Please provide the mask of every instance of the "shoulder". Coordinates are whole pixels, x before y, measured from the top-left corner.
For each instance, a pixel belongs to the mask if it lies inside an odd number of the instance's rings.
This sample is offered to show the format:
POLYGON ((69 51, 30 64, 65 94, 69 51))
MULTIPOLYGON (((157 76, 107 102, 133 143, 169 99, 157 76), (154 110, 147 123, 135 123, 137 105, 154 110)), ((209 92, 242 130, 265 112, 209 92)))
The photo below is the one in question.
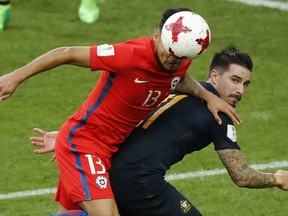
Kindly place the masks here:
MULTIPOLYGON (((150 37, 141 37, 125 41, 120 43, 114 44, 113 45, 115 52, 116 55, 120 55, 126 58, 127 59, 137 59, 151 59, 152 56, 154 56, 154 44, 150 37)), ((132 61, 129 63, 133 63, 132 61)))
POLYGON ((137 50, 141 51, 146 50, 151 50, 151 48, 153 45, 153 41, 148 37, 139 37, 141 38, 137 38, 129 40, 119 43, 114 44, 113 46, 118 48, 118 47, 122 49, 128 49, 137 51, 137 50))
POLYGON ((219 115, 222 120, 222 124, 220 126, 215 119, 211 125, 211 132, 213 141, 215 148, 215 150, 226 149, 240 149, 237 142, 237 135, 235 125, 234 127, 233 122, 226 114, 222 113, 219 113, 219 115))

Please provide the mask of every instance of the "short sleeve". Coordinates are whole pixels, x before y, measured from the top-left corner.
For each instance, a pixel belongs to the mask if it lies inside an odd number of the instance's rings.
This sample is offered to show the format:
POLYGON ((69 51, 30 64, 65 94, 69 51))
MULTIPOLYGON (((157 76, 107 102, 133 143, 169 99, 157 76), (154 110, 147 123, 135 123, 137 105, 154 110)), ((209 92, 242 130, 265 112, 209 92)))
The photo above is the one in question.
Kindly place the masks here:
POLYGON ((216 121, 215 119, 211 125, 210 130, 215 150, 228 149, 239 149, 240 151, 240 147, 237 142, 237 137, 236 130, 234 126, 232 121, 227 115, 220 113, 219 116, 220 116, 222 120, 222 124, 220 126, 216 121))
POLYGON ((132 68, 134 67, 134 63, 133 59, 137 58, 137 56, 133 56, 134 52, 133 51, 133 47, 123 43, 118 43, 120 44, 112 44, 114 45, 104 44, 90 47, 90 67, 91 71, 102 70, 104 70, 116 73, 126 72, 128 68, 132 68))

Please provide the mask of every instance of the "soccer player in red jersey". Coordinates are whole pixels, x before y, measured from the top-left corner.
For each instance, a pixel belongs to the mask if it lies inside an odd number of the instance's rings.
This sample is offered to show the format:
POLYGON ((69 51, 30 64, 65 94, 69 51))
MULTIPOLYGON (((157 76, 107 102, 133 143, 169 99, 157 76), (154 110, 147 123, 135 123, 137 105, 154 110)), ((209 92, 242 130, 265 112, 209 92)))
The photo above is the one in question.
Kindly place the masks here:
POLYGON ((89 216, 102 216, 119 215, 110 184, 107 170, 110 168, 111 156, 118 150, 118 146, 141 121, 144 117, 160 103, 172 90, 176 89, 186 93, 190 93, 207 101, 210 109, 216 120, 220 123, 222 122, 217 113, 221 111, 225 113, 238 123, 241 121, 234 108, 203 88, 186 72, 192 61, 178 59, 170 55, 164 50, 161 40, 161 29, 166 20, 173 14, 186 9, 169 9, 164 12, 158 29, 154 33, 153 38, 143 37, 112 45, 102 45, 87 47, 63 47, 52 50, 41 56, 24 66, 0 78, 0 101, 5 99, 12 95, 20 83, 32 76, 65 64, 87 67, 93 71, 102 70, 99 80, 87 99, 74 115, 70 117, 62 126, 57 137, 55 152, 60 172, 57 194, 55 199, 61 203, 58 213, 73 209, 82 209, 88 212, 89 216))
MULTIPOLYGON (((214 148, 234 183, 239 187, 254 188, 268 188, 277 187, 288 192, 288 171, 280 170, 274 173, 262 172, 248 165, 238 143, 236 130, 231 120, 226 114, 221 113, 222 125, 217 124, 203 101, 190 95, 175 92, 171 94, 135 128, 125 141, 119 146, 119 150, 113 156, 111 169, 109 171, 111 183, 119 211, 122 216, 198 216, 202 215, 193 203, 187 198, 164 178, 167 171, 173 165, 183 159, 185 155, 191 154, 204 148, 213 143, 214 148)), ((215 54, 210 65, 209 77, 206 83, 201 81, 201 85, 234 107, 241 101, 250 83, 253 66, 252 60, 248 54, 241 51, 234 46, 230 45, 215 54)), ((31 143, 46 147, 54 146, 57 132, 46 132, 40 129, 35 129, 42 137, 31 137, 31 143)), ((85 213, 78 210, 68 212, 68 216, 78 216, 85 213)), ((192 167, 193 163, 188 165, 192 167)))

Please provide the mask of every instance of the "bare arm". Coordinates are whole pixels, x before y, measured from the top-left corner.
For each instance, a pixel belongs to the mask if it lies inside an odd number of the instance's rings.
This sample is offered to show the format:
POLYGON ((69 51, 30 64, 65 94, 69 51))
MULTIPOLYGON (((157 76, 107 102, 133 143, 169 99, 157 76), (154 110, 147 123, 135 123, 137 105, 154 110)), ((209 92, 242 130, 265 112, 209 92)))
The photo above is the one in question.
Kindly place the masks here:
POLYGON ((240 187, 255 188, 261 188, 278 187, 284 190, 288 190, 288 171, 278 171, 274 174, 270 173, 265 173, 254 169, 248 166, 240 150, 234 149, 225 149, 223 150, 218 150, 217 153, 228 172, 230 176, 234 183, 240 187))
POLYGON ((227 103, 212 93, 208 91, 204 88, 187 72, 184 77, 179 83, 176 88, 176 90, 186 93, 193 94, 194 96, 204 100, 207 102, 208 108, 213 115, 218 124, 222 124, 222 121, 218 114, 219 110, 220 111, 227 114, 232 120, 238 124, 242 122, 240 117, 237 113, 235 109, 227 103))
POLYGON ((90 63, 90 51, 89 47, 60 47, 62 48, 57 48, 50 51, 40 56, 21 68, 17 69, 10 73, 0 77, 0 101, 5 99, 12 95, 20 83, 31 77, 35 75, 54 68, 59 66, 65 64, 75 65, 83 67, 89 67, 90 63))

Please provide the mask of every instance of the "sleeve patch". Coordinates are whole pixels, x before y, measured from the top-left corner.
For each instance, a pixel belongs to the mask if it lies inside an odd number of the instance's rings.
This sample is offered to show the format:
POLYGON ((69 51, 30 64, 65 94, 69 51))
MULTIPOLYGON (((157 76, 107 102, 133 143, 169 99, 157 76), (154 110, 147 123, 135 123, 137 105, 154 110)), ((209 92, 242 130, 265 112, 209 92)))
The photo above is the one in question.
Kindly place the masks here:
POLYGON ((97 56, 113 56, 115 55, 114 48, 112 45, 106 44, 101 45, 97 46, 97 56))
POLYGON ((236 142, 237 140, 236 130, 234 126, 229 124, 227 126, 227 136, 231 141, 236 142))

